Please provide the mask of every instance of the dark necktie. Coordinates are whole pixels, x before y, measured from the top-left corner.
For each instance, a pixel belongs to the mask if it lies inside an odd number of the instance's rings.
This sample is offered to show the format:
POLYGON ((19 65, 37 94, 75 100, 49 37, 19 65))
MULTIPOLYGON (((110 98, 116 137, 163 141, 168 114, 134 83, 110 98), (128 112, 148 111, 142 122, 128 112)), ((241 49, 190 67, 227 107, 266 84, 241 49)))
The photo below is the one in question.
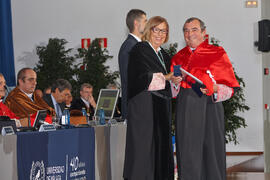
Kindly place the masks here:
POLYGON ((167 74, 167 71, 166 66, 161 52, 162 51, 158 51, 158 54, 157 52, 159 59, 159 60, 163 67, 167 74))
POLYGON ((56 103, 56 112, 58 117, 61 118, 62 116, 62 111, 58 103, 56 103))
POLYGON ((33 95, 30 97, 29 97, 32 102, 34 102, 34 100, 33 95))

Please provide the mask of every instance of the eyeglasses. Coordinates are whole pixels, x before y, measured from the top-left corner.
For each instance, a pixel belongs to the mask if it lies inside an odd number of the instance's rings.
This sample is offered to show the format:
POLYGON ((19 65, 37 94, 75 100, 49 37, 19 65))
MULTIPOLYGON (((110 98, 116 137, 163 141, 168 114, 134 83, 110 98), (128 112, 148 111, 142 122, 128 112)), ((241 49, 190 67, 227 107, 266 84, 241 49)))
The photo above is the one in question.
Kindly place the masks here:
POLYGON ((153 27, 152 30, 154 33, 158 33, 161 32, 161 34, 167 34, 168 32, 168 30, 164 29, 160 29, 156 27, 153 27))

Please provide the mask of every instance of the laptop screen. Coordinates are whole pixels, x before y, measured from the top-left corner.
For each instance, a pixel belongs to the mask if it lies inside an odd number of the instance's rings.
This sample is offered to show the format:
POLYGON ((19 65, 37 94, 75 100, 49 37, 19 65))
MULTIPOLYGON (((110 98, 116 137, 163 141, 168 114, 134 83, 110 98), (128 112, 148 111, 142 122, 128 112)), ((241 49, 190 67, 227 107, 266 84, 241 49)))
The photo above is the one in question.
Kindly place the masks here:
POLYGON ((41 124, 44 124, 45 119, 47 115, 47 110, 39 110, 37 113, 37 114, 34 121, 33 127, 37 129, 38 129, 41 124))
POLYGON ((101 89, 99 95, 97 103, 97 107, 96 107, 94 116, 96 116, 99 109, 103 108, 104 110, 106 120, 107 119, 112 119, 114 114, 115 109, 119 94, 119 90, 117 89, 101 89))

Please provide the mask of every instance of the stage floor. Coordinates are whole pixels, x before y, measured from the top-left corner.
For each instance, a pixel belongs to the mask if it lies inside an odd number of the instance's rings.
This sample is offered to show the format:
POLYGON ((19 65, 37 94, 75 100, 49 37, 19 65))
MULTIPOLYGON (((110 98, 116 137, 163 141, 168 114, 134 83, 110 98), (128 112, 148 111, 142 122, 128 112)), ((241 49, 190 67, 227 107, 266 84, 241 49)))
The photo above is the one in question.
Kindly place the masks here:
POLYGON ((264 156, 262 155, 258 155, 260 156, 255 157, 240 163, 227 168, 227 180, 270 180, 270 173, 264 173, 264 156))
POLYGON ((257 173, 251 172, 236 172, 232 173, 228 173, 227 176, 227 180, 270 180, 270 173, 264 173, 258 172, 260 173, 255 172, 257 173))

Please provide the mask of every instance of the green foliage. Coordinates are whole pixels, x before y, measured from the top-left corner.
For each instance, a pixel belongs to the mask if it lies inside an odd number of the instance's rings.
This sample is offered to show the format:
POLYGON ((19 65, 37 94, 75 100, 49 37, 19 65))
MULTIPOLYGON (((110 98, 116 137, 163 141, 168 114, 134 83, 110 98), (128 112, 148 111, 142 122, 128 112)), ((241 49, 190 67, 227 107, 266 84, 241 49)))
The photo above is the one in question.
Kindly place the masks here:
POLYGON ((164 49, 168 54, 171 58, 172 57, 177 53, 177 49, 178 45, 177 43, 172 43, 174 44, 169 44, 169 47, 168 48, 164 48, 164 49))
POLYGON ((81 84, 86 83, 90 83, 93 87, 93 94, 96 99, 101 88, 106 88, 107 85, 114 82, 119 76, 119 72, 109 72, 109 66, 105 66, 106 61, 112 58, 112 56, 108 55, 108 50, 100 47, 99 40, 95 39, 90 45, 89 49, 85 49, 79 48, 78 53, 74 56, 70 55, 72 49, 66 49, 65 46, 68 42, 64 39, 52 38, 54 39, 49 39, 47 46, 38 46, 36 49, 40 60, 34 69, 37 73, 37 88, 43 89, 50 85, 57 79, 62 78, 67 80, 71 83, 72 87, 72 94, 75 96, 79 96, 79 91, 81 84), (82 63, 74 65, 75 59, 81 59, 82 63))
MULTIPOLYGON (((177 49, 178 45, 177 43, 172 43, 174 44, 169 44, 169 47, 165 48, 167 47, 163 47, 164 49, 168 54, 171 58, 177 53, 177 49)), ((176 104, 176 99, 172 99, 171 103, 172 101, 172 134, 175 135, 175 120, 176 104)))
POLYGON ((220 41, 217 39, 213 37, 211 37, 210 42, 211 44, 215 46, 219 46, 220 41))
POLYGON ((238 144, 236 133, 236 130, 242 127, 246 127, 247 125, 244 118, 238 115, 237 116, 238 112, 242 112, 246 111, 250 109, 245 103, 244 90, 245 84, 242 77, 241 79, 235 72, 236 79, 237 79, 240 86, 240 89, 237 91, 235 93, 229 100, 223 102, 224 110, 225 126, 226 132, 225 130, 226 138, 226 143, 230 142, 234 142, 234 144, 238 144))
MULTIPOLYGON (((237 144, 238 143, 236 134, 236 130, 243 127, 245 128, 247 125, 244 118, 238 115, 239 112, 244 112, 250 109, 245 103, 244 91, 245 85, 243 78, 239 77, 236 72, 234 72, 237 80, 238 80, 240 87, 238 91, 237 90, 233 96, 233 97, 228 100, 223 102, 224 109, 225 129, 226 143, 231 142, 235 144, 237 144)), ((176 54, 177 50, 177 43, 173 43, 175 44, 170 44, 168 49, 164 49, 171 57, 176 54)), ((175 107, 176 103, 174 98, 172 102, 173 126, 173 131, 174 129, 174 125, 175 111, 176 111, 175 107)), ((220 41, 214 38, 211 38, 210 42, 214 45, 218 46, 220 41)))
MULTIPOLYGON (((229 100, 222 102, 224 107, 225 128, 226 142, 226 143, 230 142, 234 142, 234 144, 238 144, 236 133, 236 130, 242 127, 247 127, 247 125, 244 118, 238 115, 237 116, 238 112, 244 112, 250 109, 245 103, 244 90, 245 84, 243 80, 243 78, 239 77, 235 71, 234 69, 235 76, 240 86, 239 90, 237 90, 233 96, 229 100)), ((211 44, 216 45, 214 46, 219 46, 220 41, 213 37, 210 40, 211 44)))
POLYGON ((74 57, 70 55, 70 51, 73 49, 66 49, 65 46, 67 43, 66 39, 50 38, 47 45, 45 46, 37 46, 36 50, 39 57, 39 61, 35 68, 33 69, 36 71, 37 75, 37 88, 42 89, 46 88, 47 86, 52 84, 52 82, 59 78, 62 78, 67 80, 73 84, 74 81, 72 77, 73 77, 74 72, 72 68, 72 65, 74 61, 74 57))
POLYGON ((78 50, 77 58, 82 58, 83 62, 80 64, 76 65, 75 71, 77 83, 77 89, 74 89, 78 95, 79 91, 79 88, 82 83, 89 83, 94 86, 93 90, 93 94, 96 99, 101 88, 106 88, 107 85, 114 82, 119 76, 119 72, 118 71, 114 72, 109 72, 109 66, 105 66, 105 63, 107 60, 112 58, 112 56, 108 55, 108 50, 100 47, 99 40, 95 39, 91 44, 89 48, 88 49, 84 49, 80 48, 78 50))

